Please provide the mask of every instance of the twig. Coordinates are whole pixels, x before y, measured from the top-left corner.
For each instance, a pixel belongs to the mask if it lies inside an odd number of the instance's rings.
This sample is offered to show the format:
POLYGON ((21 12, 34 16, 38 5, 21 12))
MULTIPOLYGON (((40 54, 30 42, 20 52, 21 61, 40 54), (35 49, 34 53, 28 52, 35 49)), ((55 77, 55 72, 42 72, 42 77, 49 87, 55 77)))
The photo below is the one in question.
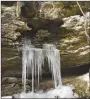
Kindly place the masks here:
POLYGON ((87 17, 84 13, 78 1, 76 1, 78 6, 79 6, 79 8, 85 19, 84 27, 85 29, 85 34, 87 38, 88 44, 90 42, 90 38, 87 32, 87 26, 86 28, 87 24, 87 17))

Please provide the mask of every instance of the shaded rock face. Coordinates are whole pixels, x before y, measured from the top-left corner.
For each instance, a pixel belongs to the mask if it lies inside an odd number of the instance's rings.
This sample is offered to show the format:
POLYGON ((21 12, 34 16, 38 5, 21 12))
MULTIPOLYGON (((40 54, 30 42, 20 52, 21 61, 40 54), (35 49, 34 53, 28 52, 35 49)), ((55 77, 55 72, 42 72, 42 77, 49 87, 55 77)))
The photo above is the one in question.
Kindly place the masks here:
POLYGON ((7 2, 2 1, 1 3, 6 6, 12 6, 17 2, 15 1, 5 1, 7 2))
POLYGON ((24 1, 22 6, 21 9, 21 16, 25 18, 28 18, 26 20, 29 18, 37 18, 50 19, 54 19, 52 20, 56 19, 60 18, 58 19, 62 18, 62 13, 61 15, 59 14, 63 11, 60 10, 62 10, 62 6, 58 6, 59 4, 59 2, 45 2, 41 1, 37 2, 38 1, 33 2, 35 1, 31 2, 24 1))
MULTIPOLYGON (((44 30, 48 30, 48 32, 53 33, 51 34, 58 33, 59 29, 60 31, 59 27, 63 24, 63 22, 61 18, 60 15, 54 18, 52 17, 55 15, 59 15, 55 13, 53 13, 54 9, 53 11, 54 8, 53 3, 51 4, 52 3, 48 3, 52 5, 50 6, 53 6, 53 7, 50 12, 52 16, 49 17, 48 15, 51 15, 49 14, 47 15, 45 10, 44 12, 44 6, 48 5, 47 4, 47 2, 22 2, 24 3, 22 7, 21 8, 21 19, 26 22, 27 22, 27 26, 33 29, 29 31, 23 31, 19 29, 16 30, 20 32, 22 32, 20 33, 24 36, 29 36, 31 39, 37 35, 35 34, 39 31, 38 30, 42 29, 44 30), (45 16, 42 16, 42 12, 43 14, 45 16)), ((58 10, 59 12, 62 11, 56 8, 57 9, 56 13, 58 10)), ((46 10, 48 10, 47 8, 46 10)))
POLYGON ((26 19, 31 18, 32 18, 36 17, 39 12, 40 7, 38 6, 40 6, 40 2, 34 2, 30 1, 32 2, 25 1, 21 3, 23 3, 23 5, 21 7, 21 17, 28 18, 26 19))

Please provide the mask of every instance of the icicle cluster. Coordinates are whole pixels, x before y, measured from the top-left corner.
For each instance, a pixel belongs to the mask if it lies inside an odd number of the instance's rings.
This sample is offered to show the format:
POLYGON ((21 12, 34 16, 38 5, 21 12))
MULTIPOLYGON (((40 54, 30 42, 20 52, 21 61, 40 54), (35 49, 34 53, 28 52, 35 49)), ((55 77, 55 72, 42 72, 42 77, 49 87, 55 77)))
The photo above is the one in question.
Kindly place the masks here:
POLYGON ((53 78, 55 87, 56 88, 57 86, 62 84, 61 80, 60 67, 60 57, 59 50, 57 50, 55 45, 51 44, 45 44, 43 45, 43 49, 34 48, 31 44, 30 40, 26 39, 25 40, 25 41, 23 45, 22 52, 22 67, 23 65, 22 72, 22 81, 24 89, 24 93, 26 90, 26 79, 28 79, 28 75, 30 71, 32 74, 32 92, 34 92, 34 84, 36 77, 37 74, 38 78, 38 87, 39 85, 39 81, 40 77, 38 76, 42 75, 42 66, 44 66, 44 58, 48 58, 47 59, 49 66, 49 68, 52 73, 53 78))
MULTIPOLYGON (((55 45, 51 44, 45 44, 43 45, 43 49, 33 48, 35 47, 31 45, 31 41, 29 39, 25 39, 24 42, 22 50, 22 81, 24 92, 23 92, 19 94, 16 94, 12 97, 17 98, 76 98, 79 96, 75 93, 73 93, 73 87, 69 86, 66 86, 62 85, 61 77, 60 64, 60 57, 59 50, 57 50, 55 45), (42 66, 44 66, 44 61, 45 57, 47 59, 49 67, 49 70, 52 72, 52 76, 54 83, 55 88, 53 89, 51 89, 45 92, 41 91, 41 90, 34 92, 35 88, 34 87, 34 83, 36 82, 36 78, 39 78, 37 79, 38 85, 39 87, 39 83, 40 75, 42 75, 42 66), (27 93, 26 92, 26 82, 30 73, 32 74, 32 91, 27 93)), ((11 96, 10 98, 12 98, 11 96)))
POLYGON ((45 54, 47 58, 49 66, 50 71, 52 72, 52 76, 54 81, 55 89, 58 85, 62 85, 61 78, 60 65, 60 54, 58 49, 56 49, 56 46, 52 44, 44 44, 43 47, 44 48, 46 53, 45 54))

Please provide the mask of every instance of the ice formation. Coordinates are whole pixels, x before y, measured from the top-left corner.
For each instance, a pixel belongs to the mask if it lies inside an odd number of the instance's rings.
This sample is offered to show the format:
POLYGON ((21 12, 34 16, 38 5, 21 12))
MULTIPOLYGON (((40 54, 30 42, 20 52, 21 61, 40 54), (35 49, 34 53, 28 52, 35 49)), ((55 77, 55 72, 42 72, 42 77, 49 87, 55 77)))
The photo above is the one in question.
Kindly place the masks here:
POLYGON ((53 98, 57 97, 62 98, 74 98, 78 96, 72 91, 74 89, 70 86, 63 86, 62 83, 61 79, 60 60, 60 55, 59 51, 56 47, 55 45, 51 44, 44 44, 42 49, 36 48, 35 48, 31 45, 30 40, 26 39, 25 38, 25 42, 23 46, 22 53, 23 54, 22 59, 22 67, 23 65, 22 73, 22 78, 23 88, 24 88, 22 93, 15 95, 15 97, 20 98, 53 98), (40 75, 42 75, 42 66, 44 66, 44 61, 45 57, 48 63, 49 69, 52 73, 53 83, 54 81, 54 86, 55 88, 45 91, 47 92, 40 91, 34 92, 35 88, 34 87, 34 83, 37 76, 38 78, 38 85, 39 87, 39 83, 40 75), (32 91, 27 93, 26 92, 26 79, 28 79, 29 72, 33 73, 32 74, 32 91))
POLYGON ((78 97, 78 95, 72 92, 73 88, 74 87, 68 86, 66 86, 62 85, 61 77, 60 62, 60 55, 59 51, 56 47, 55 45, 51 44, 44 44, 42 49, 36 48, 34 48, 33 44, 32 46, 30 41, 29 39, 25 39, 24 42, 22 50, 22 78, 23 92, 18 94, 13 95, 15 99, 16 98, 56 98, 54 97, 59 98, 74 98, 78 97), (42 66, 44 66, 44 59, 46 59, 48 63, 49 69, 52 73, 52 78, 54 79, 52 79, 54 83, 54 86, 55 88, 47 90, 46 92, 43 92, 43 90, 36 91, 34 92, 35 89, 34 84, 36 81, 37 79, 38 85, 39 87, 39 83, 40 75, 42 75, 42 66), (30 73, 32 74, 32 91, 31 91, 27 93, 26 92, 26 83, 28 82, 26 82, 30 73))

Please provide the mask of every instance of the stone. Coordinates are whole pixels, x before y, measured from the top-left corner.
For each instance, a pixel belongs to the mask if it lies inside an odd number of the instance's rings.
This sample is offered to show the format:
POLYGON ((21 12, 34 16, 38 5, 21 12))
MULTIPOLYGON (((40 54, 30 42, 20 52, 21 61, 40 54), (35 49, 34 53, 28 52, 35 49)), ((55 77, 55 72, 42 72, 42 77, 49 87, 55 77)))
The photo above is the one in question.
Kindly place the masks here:
POLYGON ((42 90, 45 91, 54 87, 53 85, 53 81, 52 80, 50 81, 50 80, 43 83, 40 83, 40 88, 38 88, 42 90))
POLYGON ((18 79, 17 81, 17 78, 13 77, 6 77, 2 78, 2 83, 7 83, 5 84, 9 83, 13 84, 11 83, 17 83, 18 79))
POLYGON ((22 21, 17 18, 16 13, 19 13, 17 12, 16 11, 17 5, 9 6, 8 7, 3 5, 3 2, 1 8, 2 12, 1 19, 2 23, 1 24, 2 28, 1 26, 2 36, 2 46, 7 45, 8 47, 8 45, 12 46, 10 45, 14 46, 16 42, 18 37, 21 35, 20 32, 15 31, 18 29, 21 29, 22 27, 22 31, 24 29, 25 30, 29 30, 29 27, 27 27, 26 23, 22 21))

